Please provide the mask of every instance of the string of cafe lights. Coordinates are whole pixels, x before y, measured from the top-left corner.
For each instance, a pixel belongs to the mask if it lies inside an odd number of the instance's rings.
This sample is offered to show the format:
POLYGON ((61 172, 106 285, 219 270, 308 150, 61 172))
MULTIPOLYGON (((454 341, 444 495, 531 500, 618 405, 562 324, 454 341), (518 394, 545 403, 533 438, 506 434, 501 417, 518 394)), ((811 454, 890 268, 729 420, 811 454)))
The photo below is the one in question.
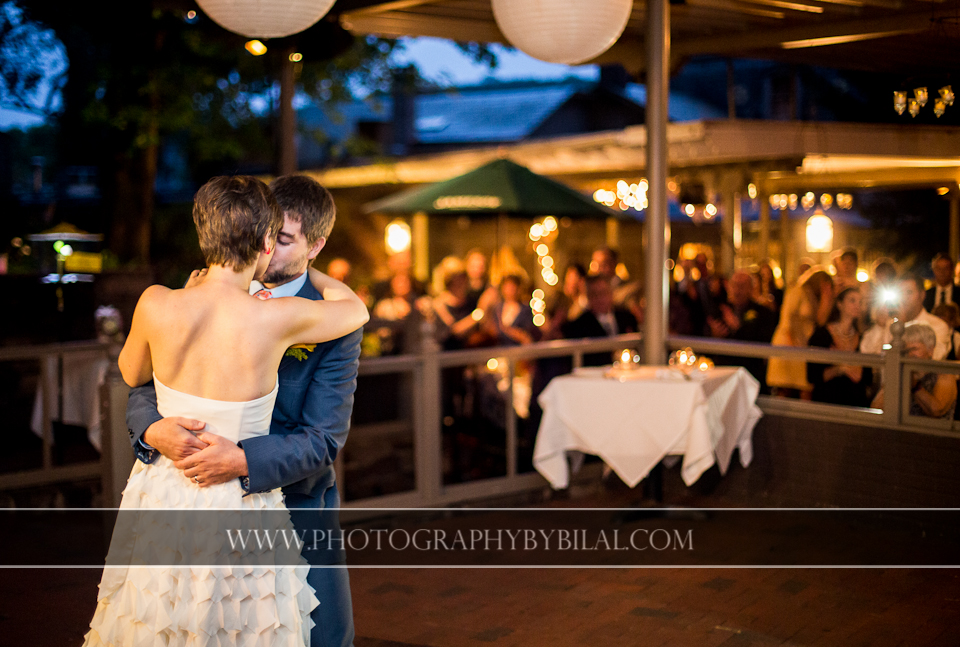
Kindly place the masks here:
MULTIPOLYGON (((768 198, 772 209, 780 211, 788 209, 794 211, 800 206, 806 211, 812 210, 818 201, 814 192, 808 192, 802 196, 795 194, 773 194, 768 198)), ((828 209, 835 203, 837 207, 843 210, 851 210, 853 203, 853 195, 844 193, 837 193, 835 199, 830 193, 824 193, 819 196, 819 205, 824 209, 828 209)))
MULTIPOLYGON (((541 278, 551 287, 559 284, 559 277, 556 272, 554 259, 550 253, 550 243, 556 238, 558 230, 558 222, 554 216, 546 216, 543 220, 532 225, 529 232, 529 238, 538 257, 538 264, 541 268, 541 278)), ((543 289, 534 289, 530 302, 530 306, 534 313, 533 322, 538 328, 546 324, 545 309, 545 295, 543 289)))

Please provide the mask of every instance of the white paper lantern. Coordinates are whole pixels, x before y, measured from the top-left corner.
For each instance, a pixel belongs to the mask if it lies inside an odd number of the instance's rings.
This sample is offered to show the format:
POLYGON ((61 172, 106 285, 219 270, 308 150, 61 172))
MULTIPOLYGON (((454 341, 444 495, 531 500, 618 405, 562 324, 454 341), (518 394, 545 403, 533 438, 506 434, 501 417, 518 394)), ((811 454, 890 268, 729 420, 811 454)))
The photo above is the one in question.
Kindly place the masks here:
POLYGON ((250 38, 276 38, 288 36, 304 30, 316 23, 330 10, 336 0, 197 0, 198 4, 210 18, 225 29, 250 38))
POLYGON ((498 26, 511 44, 534 58, 549 62, 574 65, 593 59, 613 45, 623 32, 631 13, 632 0, 492 0, 492 9, 498 26))

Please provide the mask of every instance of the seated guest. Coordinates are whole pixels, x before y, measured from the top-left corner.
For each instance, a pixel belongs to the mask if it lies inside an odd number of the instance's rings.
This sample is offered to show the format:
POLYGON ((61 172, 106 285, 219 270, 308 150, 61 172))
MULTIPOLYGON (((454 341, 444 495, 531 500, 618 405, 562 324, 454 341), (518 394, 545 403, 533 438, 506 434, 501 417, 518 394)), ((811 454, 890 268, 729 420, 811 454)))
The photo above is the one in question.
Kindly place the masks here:
POLYGON ((957 360, 960 356, 960 333, 957 329, 960 324, 960 306, 956 303, 942 303, 933 309, 932 314, 945 322, 951 329, 951 347, 945 359, 950 360, 957 360))
MULTIPOLYGON (((947 419, 953 418, 957 397, 957 379, 955 375, 932 372, 911 372, 911 401, 909 411, 910 415, 947 419)), ((919 359, 932 359, 934 350, 938 344, 937 336, 932 327, 922 322, 911 322, 906 325, 903 334, 901 352, 903 356, 919 359)), ((882 388, 874 399, 872 406, 883 409, 885 394, 882 388)))
POLYGON ((469 285, 466 272, 459 270, 446 275, 444 282, 445 288, 433 301, 433 309, 438 321, 437 333, 445 350, 455 350, 480 345, 480 340, 483 336, 481 329, 481 323, 483 319, 483 313, 475 309, 468 296, 469 285))
POLYGON ((934 258, 931 264, 934 276, 934 285, 926 291, 923 305, 926 310, 932 313, 934 308, 944 303, 950 303, 960 305, 960 288, 953 283, 953 261, 948 255, 940 253, 934 258))
MULTIPOLYGON (((608 279, 600 274, 586 278, 587 309, 576 319, 568 322, 561 326, 563 337, 569 339, 603 337, 637 332, 637 321, 629 311, 621 308, 614 308, 612 287, 608 279)), ((593 366, 609 364, 611 360, 611 353, 603 353, 584 357, 584 364, 593 366)))
POLYGON ((851 247, 844 247, 836 258, 833 263, 836 273, 834 277, 834 287, 836 293, 851 287, 859 288, 860 284, 857 278, 858 264, 859 262, 858 255, 855 249, 851 247))
POLYGON ((416 346, 420 319, 419 314, 425 312, 429 315, 431 309, 430 298, 426 296, 418 297, 414 293, 409 275, 403 273, 394 275, 390 281, 390 292, 374 304, 371 314, 373 325, 369 328, 376 330, 380 343, 380 354, 391 354, 412 351, 416 346), (412 313, 418 316, 411 317, 412 313))
POLYGON ((393 278, 399 275, 405 276, 415 299, 426 294, 426 288, 423 283, 412 276, 412 262, 409 250, 391 254, 387 262, 387 266, 390 272, 390 277, 373 285, 371 290, 374 302, 390 297, 392 289, 391 283, 393 278))
MULTIPOLYGON (((835 365, 808 363, 807 368, 808 381, 813 385, 812 401, 863 407, 868 405, 867 389, 872 379, 872 371, 861 366, 835 365)), ((816 329, 809 341, 810 346, 853 352, 859 351, 860 335, 857 323, 863 311, 862 297, 858 288, 849 286, 838 294, 834 309, 826 325, 816 329)))
POLYGON ((532 343, 540 332, 533 322, 533 313, 529 304, 520 299, 522 279, 519 275, 509 274, 501 278, 500 289, 500 299, 493 308, 489 324, 492 328, 491 334, 495 337, 498 344, 505 346, 512 346, 532 343))
POLYGON ((611 285, 611 289, 615 291, 621 286, 622 280, 617 276, 616 272, 619 261, 619 255, 617 251, 609 247, 601 247, 593 251, 589 267, 590 274, 595 275, 599 275, 605 277, 611 285))
POLYGON ((548 324, 544 330, 544 338, 553 339, 560 337, 560 329, 563 324, 580 316, 586 306, 586 294, 585 281, 587 274, 582 265, 574 263, 568 266, 565 272, 561 290, 555 293, 550 299, 546 308, 546 313, 548 324))
POLYGON ((861 330, 868 330, 870 326, 877 321, 878 316, 883 320, 886 315, 880 310, 889 310, 888 304, 884 302, 885 295, 889 295, 896 291, 897 271, 893 261, 887 258, 881 258, 874 262, 873 271, 873 279, 863 284, 862 289, 865 298, 863 323, 867 324, 861 330))
POLYGON ((416 299, 409 276, 405 274, 397 274, 390 279, 389 286, 389 292, 375 304, 372 314, 375 318, 391 321, 397 321, 405 319, 411 312, 416 299))
POLYGON ((779 314, 783 300, 783 291, 777 284, 770 261, 764 260, 759 264, 757 274, 759 284, 755 300, 759 303, 770 309, 777 314, 779 314))
MULTIPOLYGON (((753 280, 749 273, 743 270, 737 270, 726 283, 727 302, 719 305, 719 318, 710 316, 706 319, 712 337, 742 341, 769 343, 777 326, 777 316, 769 309, 752 298, 753 280)), ((760 358, 714 357, 714 361, 718 364, 742 365, 764 386, 766 370, 764 360, 760 358)))
MULTIPOLYGON (((902 275, 897 284, 899 295, 899 304, 894 304, 894 314, 902 321, 907 323, 916 321, 926 323, 934 330, 937 342, 931 358, 937 360, 944 360, 949 352, 951 344, 951 328, 940 319, 929 313, 923 306, 925 295, 923 279, 919 275, 909 272, 902 275)), ((891 319, 883 316, 882 309, 878 314, 877 323, 863 335, 860 346, 860 352, 880 354, 885 344, 889 344, 892 339, 890 328, 891 319)))
POLYGON ((464 258, 464 266, 468 280, 468 300, 473 307, 486 311, 498 300, 497 289, 491 284, 488 269, 487 257, 480 249, 471 249, 464 258))

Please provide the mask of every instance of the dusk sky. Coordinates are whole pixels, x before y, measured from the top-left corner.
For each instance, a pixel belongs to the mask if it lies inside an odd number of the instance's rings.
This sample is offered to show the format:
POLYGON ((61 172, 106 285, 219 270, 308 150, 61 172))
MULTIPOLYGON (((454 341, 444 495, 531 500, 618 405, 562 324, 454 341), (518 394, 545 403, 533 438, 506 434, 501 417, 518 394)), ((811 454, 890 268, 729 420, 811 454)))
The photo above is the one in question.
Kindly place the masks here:
MULTIPOLYGON (((597 66, 583 66, 575 67, 546 63, 532 58, 518 50, 512 50, 499 45, 492 46, 498 57, 498 66, 492 70, 485 65, 475 63, 450 41, 436 38, 403 38, 404 48, 394 56, 397 66, 415 63, 424 77, 440 85, 447 86, 476 84, 490 78, 504 81, 523 79, 555 79, 575 75, 587 78, 596 77, 597 66)), ((0 107, 0 130, 29 127, 42 123, 42 118, 33 114, 0 107)))

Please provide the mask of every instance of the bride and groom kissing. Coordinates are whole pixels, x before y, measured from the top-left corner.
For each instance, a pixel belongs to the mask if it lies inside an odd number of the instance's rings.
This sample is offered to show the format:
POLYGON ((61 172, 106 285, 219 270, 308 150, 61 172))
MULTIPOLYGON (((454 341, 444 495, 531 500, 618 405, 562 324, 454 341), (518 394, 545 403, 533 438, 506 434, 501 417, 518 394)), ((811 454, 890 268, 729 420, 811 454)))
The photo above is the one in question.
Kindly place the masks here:
MULTIPOLYGON (((328 191, 307 176, 283 176, 267 186, 253 177, 214 177, 196 193, 193 215, 208 270, 194 273, 183 290, 152 286, 141 295, 119 363, 124 380, 132 387, 126 418, 137 459, 123 494, 120 510, 167 509, 292 510, 293 526, 310 525, 327 510, 336 510, 340 503, 332 463, 347 438, 356 382, 362 326, 369 318, 365 305, 347 286, 309 267, 332 230, 336 209, 328 191)), ((351 645, 354 633, 348 576, 342 550, 302 554, 299 562, 319 568, 275 567, 266 569, 130 568, 105 568, 86 645, 351 645)))

